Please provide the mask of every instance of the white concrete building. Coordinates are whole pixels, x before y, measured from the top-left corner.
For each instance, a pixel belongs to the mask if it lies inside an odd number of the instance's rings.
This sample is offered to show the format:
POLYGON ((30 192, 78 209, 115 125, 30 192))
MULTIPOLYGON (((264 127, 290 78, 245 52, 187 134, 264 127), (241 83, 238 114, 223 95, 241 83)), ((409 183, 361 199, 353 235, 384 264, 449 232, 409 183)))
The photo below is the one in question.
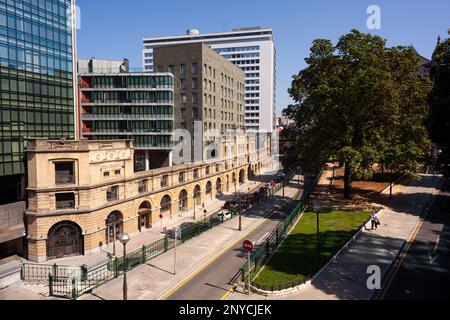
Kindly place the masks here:
POLYGON ((245 99, 245 126, 248 131, 258 130, 272 132, 276 125, 275 121, 276 115, 276 52, 273 33, 270 28, 253 27, 255 28, 248 28, 234 29, 230 32, 201 34, 195 29, 189 29, 186 35, 148 38, 143 38, 143 65, 147 72, 157 71, 157 66, 153 66, 153 48, 158 47, 177 44, 201 42, 207 45, 227 59, 244 70, 246 76, 245 99))

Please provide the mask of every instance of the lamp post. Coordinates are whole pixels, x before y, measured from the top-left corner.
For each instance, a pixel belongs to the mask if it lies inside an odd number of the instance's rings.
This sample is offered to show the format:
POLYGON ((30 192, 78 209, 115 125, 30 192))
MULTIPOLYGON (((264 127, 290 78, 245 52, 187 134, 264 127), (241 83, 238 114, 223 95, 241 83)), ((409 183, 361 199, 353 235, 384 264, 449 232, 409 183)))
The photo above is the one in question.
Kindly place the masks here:
POLYGON ((314 206, 314 210, 316 213, 316 220, 317 238, 317 245, 316 243, 317 251, 317 270, 319 270, 320 266, 320 234, 319 223, 320 223, 319 219, 319 215, 321 208, 320 204, 316 203, 314 206))
POLYGON ((239 215, 239 231, 242 231, 242 219, 240 206, 237 206, 237 208, 239 215))
POLYGON ((196 204, 197 198, 196 200, 196 196, 194 193, 194 213, 193 211, 194 217, 193 215, 194 222, 196 218, 196 204))
POLYGON ((127 300, 127 276, 126 278, 127 267, 126 248, 126 244, 129 242, 130 238, 128 234, 126 233, 121 233, 119 236, 119 240, 123 245, 123 261, 124 269, 123 288, 123 300, 127 300))
POLYGON ((117 239, 116 229, 116 225, 114 222, 113 227, 113 254, 115 257, 116 253, 116 248, 115 244, 117 239))

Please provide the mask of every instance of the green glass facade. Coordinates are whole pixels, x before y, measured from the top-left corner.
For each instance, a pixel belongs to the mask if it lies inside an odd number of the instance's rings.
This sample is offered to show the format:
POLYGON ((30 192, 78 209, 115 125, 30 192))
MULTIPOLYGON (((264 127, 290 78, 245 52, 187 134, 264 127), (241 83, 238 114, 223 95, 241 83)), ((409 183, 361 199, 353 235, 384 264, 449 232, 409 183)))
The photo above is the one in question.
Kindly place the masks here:
POLYGON ((82 132, 83 136, 90 139, 104 140, 119 139, 132 139, 136 150, 148 150, 157 149, 168 150, 172 148, 171 138, 174 129, 173 125, 174 111, 174 97, 173 90, 174 82, 172 74, 134 74, 120 73, 113 75, 90 73, 80 73, 81 93, 81 110, 82 132))
POLYGON ((69 138, 74 139, 74 101, 73 78, 73 62, 71 4, 71 0, 0 0, 0 76, 1 80, 0 95, 0 176, 24 174, 24 151, 29 137, 44 137, 52 139, 69 138))

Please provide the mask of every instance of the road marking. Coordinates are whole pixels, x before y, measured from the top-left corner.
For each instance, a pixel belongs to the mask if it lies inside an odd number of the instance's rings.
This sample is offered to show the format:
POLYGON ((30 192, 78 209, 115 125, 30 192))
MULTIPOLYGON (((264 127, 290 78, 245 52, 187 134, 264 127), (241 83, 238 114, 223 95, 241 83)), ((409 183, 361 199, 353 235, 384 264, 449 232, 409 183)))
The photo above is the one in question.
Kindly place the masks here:
POLYGON ((276 209, 269 215, 263 218, 249 229, 238 239, 214 256, 203 265, 201 266, 192 273, 184 280, 166 294, 163 296, 162 300, 166 300, 174 293, 188 282, 199 273, 219 258, 229 250, 245 238, 250 233, 264 222, 272 215, 274 214, 277 209, 276 209))
POLYGON ((230 295, 234 293, 234 292, 237 287, 236 285, 233 286, 229 288, 231 289, 227 290, 227 292, 219 299, 222 300, 227 300, 230 295))
MULTIPOLYGON (((284 201, 282 204, 257 222, 251 227, 237 240, 214 256, 203 265, 198 268, 192 273, 189 275, 181 282, 172 289, 167 292, 168 293, 163 294, 161 300, 166 300, 178 290, 198 274, 228 251, 230 249, 234 246, 240 242, 259 226, 263 224, 266 220, 276 213, 276 211, 284 207, 289 201, 284 201)), ((300 189, 294 196, 294 198, 289 198, 289 200, 297 200, 298 195, 301 193, 302 189, 300 189)))
POLYGON ((269 232, 268 232, 264 234, 259 240, 255 242, 255 246, 260 244, 264 238, 269 235, 269 232))
POLYGON ((406 257, 419 232, 421 227, 423 224, 435 201, 436 197, 440 192, 441 185, 443 184, 443 180, 441 180, 436 189, 437 189, 432 196, 429 206, 425 203, 425 208, 426 212, 425 212, 424 216, 419 218, 419 221, 414 231, 413 235, 409 241, 407 246, 402 254, 401 258, 393 273, 390 278, 386 287, 382 293, 379 300, 384 300, 385 296, 389 290, 406 257))
POLYGON ((441 233, 437 239, 436 244, 433 251, 433 254, 436 254, 440 241, 441 233))

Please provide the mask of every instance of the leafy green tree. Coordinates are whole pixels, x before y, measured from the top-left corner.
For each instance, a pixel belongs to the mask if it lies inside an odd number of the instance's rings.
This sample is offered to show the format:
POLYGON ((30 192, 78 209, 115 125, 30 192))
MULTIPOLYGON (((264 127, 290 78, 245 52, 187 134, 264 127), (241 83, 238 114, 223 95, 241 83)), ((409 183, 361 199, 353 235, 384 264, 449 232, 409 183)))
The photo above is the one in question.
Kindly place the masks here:
POLYGON ((353 30, 348 34, 343 35, 335 46, 328 40, 319 39, 314 41, 311 50, 310 56, 305 60, 308 66, 295 75, 289 93, 296 103, 287 107, 282 114, 296 120, 297 126, 296 135, 290 162, 297 162, 303 167, 317 169, 332 157, 339 160, 345 166, 344 183, 344 195, 350 197, 352 179, 357 178, 371 178, 374 164, 381 163, 387 168, 414 175, 418 173, 421 161, 427 156, 430 146, 424 122, 428 114, 426 100, 429 89, 429 82, 418 77, 418 60, 411 47, 386 47, 386 42, 380 37, 353 30))
POLYGON ((444 170, 444 174, 448 177, 450 177, 450 38, 440 42, 439 40, 433 55, 433 62, 432 77, 434 82, 432 91, 429 99, 431 110, 428 126, 432 140, 438 145, 442 151, 438 159, 444 170))

